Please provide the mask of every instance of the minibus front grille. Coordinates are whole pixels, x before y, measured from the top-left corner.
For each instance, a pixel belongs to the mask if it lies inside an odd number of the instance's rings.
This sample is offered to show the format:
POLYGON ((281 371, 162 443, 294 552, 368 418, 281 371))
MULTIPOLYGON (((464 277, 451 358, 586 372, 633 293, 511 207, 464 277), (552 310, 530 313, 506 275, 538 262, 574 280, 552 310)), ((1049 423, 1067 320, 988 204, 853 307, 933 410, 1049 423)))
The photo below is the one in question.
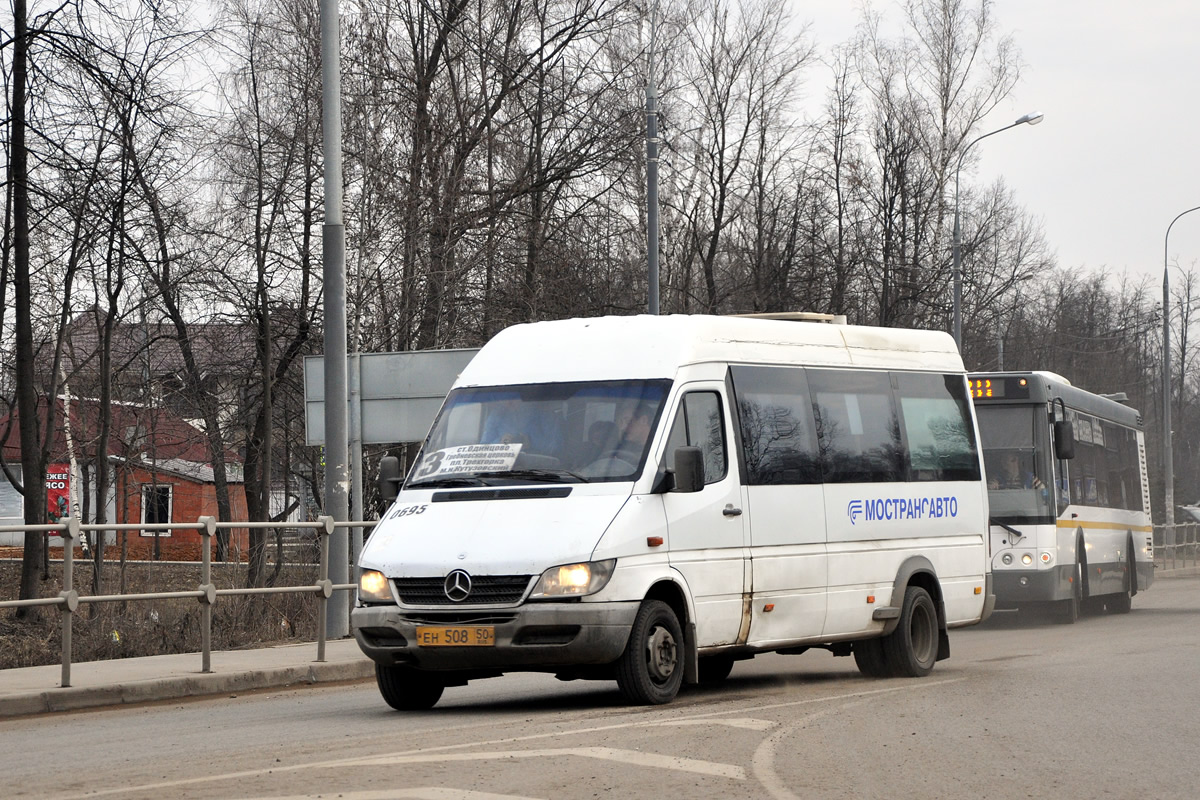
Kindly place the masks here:
POLYGON ((421 625, 465 625, 469 626, 488 625, 501 625, 513 622, 518 616, 514 613, 460 612, 439 612, 409 613, 401 615, 404 620, 411 623, 421 625))
POLYGON ((401 602, 406 605, 423 606, 453 606, 495 604, 514 604, 521 600, 533 576, 529 575, 483 575, 470 577, 470 591, 464 599, 457 601, 451 599, 446 593, 446 577, 412 578, 397 578, 392 581, 401 602))
POLYGON ((570 495, 572 487, 538 487, 500 488, 481 490, 464 490, 435 492, 432 496, 433 503, 471 501, 525 499, 560 498, 570 495))

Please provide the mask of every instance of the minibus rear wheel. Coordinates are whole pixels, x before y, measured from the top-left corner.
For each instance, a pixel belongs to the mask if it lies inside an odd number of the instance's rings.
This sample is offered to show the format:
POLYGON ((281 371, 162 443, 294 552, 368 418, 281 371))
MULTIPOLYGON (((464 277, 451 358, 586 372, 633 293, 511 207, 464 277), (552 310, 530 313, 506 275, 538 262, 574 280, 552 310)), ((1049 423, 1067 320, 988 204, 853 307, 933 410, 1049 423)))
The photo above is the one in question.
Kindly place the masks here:
POLYGON ((426 710, 432 708, 439 700, 444 690, 444 683, 433 675, 409 668, 396 666, 386 666, 376 663, 375 668, 377 683, 381 694, 388 705, 397 710, 426 710))
POLYGON ((905 593, 903 606, 898 624, 894 631, 882 639, 884 657, 892 675, 899 677, 923 677, 932 671, 937 655, 939 634, 937 610, 928 592, 920 586, 908 586, 905 593))
POLYGON ((634 703, 646 705, 664 704, 671 701, 679 691, 684 671, 684 643, 681 626, 675 613, 669 605, 659 600, 647 600, 642 603, 635 619, 625 650, 617 662, 616 676, 619 689, 626 699, 634 703))
POLYGON ((852 651, 858 669, 864 676, 874 678, 891 677, 891 672, 883 650, 881 638, 872 638, 853 642, 852 651))
POLYGON ((730 674, 734 664, 734 657, 725 655, 701 657, 698 664, 698 675, 700 683, 715 683, 725 680, 730 674))

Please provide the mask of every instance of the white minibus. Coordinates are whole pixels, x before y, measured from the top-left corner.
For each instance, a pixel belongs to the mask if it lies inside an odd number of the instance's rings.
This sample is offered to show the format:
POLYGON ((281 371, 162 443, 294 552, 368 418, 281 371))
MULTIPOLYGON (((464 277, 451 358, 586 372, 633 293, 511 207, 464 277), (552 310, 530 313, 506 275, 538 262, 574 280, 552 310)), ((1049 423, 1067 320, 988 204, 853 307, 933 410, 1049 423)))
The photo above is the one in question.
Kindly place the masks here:
POLYGON ((766 652, 797 653, 815 647, 850 656, 866 676, 924 676, 949 653, 948 629, 981 622, 993 607, 988 549, 988 499, 966 374, 953 340, 946 333, 851 326, 822 315, 752 318, 677 315, 575 319, 518 325, 502 331, 484 346, 456 380, 406 478, 393 458, 381 465, 380 488, 392 503, 363 548, 352 628, 362 650, 374 661, 381 696, 395 709, 429 709, 449 687, 512 671, 545 671, 564 679, 614 679, 627 701, 642 704, 669 703, 683 683, 723 680, 736 662, 766 652))

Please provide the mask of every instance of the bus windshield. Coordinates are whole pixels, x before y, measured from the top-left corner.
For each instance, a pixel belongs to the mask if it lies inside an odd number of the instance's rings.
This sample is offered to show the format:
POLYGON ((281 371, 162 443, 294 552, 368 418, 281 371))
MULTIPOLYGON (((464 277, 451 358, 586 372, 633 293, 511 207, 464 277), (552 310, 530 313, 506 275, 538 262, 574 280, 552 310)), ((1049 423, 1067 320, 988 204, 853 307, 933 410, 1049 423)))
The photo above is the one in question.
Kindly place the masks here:
POLYGON ((633 480, 640 472, 671 381, 667 380, 629 380, 623 381, 557 383, 461 388, 450 393, 410 474, 407 486, 488 486, 536 482, 570 483, 633 480))
POLYGON ((1054 483, 1048 455, 1050 448, 1042 406, 987 405, 979 403, 976 408, 988 485, 991 517, 1001 521, 1030 521, 1055 517, 1054 499, 1050 488, 1054 483))

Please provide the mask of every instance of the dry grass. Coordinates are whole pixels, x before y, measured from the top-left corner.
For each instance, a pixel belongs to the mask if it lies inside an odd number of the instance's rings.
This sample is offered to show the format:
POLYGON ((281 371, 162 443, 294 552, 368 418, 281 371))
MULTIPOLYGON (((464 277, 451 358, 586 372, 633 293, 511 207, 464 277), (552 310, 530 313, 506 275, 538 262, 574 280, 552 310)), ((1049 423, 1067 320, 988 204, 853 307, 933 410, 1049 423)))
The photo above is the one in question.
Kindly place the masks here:
MULTIPOLYGON (((72 624, 72 662, 80 662, 171 653, 197 652, 201 650, 201 605, 196 599, 175 599, 81 604, 72 624)), ((224 650, 295 641, 314 641, 317 636, 317 596, 308 593, 219 598, 212 612, 212 649, 224 650)), ((61 612, 56 607, 42 607, 30 619, 17 619, 13 609, 0 610, 0 669, 61 663, 61 612)), ((192 590, 200 585, 200 565, 138 562, 126 565, 124 594, 192 590)), ((0 600, 16 599, 21 563, 15 559, 0 561, 0 600)), ((213 565, 213 582, 220 588, 241 588, 245 582, 245 565, 213 565)), ((277 586, 309 585, 317 581, 317 567, 309 565, 281 568, 277 586)), ((76 563, 74 586, 81 596, 91 595, 92 568, 89 562, 76 563)), ((120 594, 120 564, 105 564, 101 594, 120 594)), ((61 589, 61 563, 51 563, 50 579, 42 584, 41 595, 54 597, 61 589)))

